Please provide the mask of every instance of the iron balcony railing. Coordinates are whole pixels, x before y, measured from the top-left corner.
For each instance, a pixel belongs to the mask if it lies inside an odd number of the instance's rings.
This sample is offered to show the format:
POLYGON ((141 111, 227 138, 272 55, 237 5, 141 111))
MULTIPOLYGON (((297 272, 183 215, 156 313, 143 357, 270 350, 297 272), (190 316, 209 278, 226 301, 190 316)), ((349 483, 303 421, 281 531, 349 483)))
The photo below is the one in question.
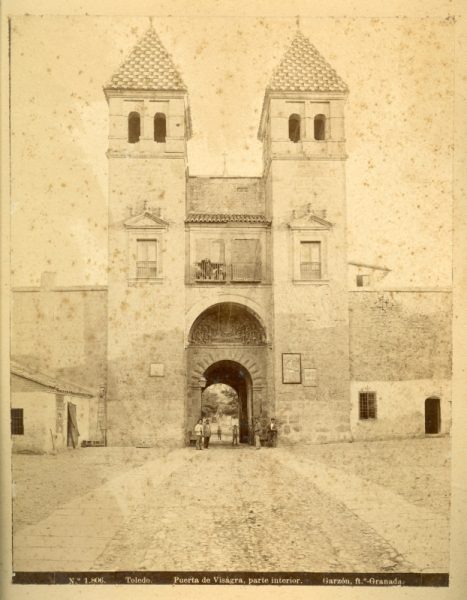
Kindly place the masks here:
POLYGON ((245 281, 261 281, 261 264, 257 262, 236 262, 231 265, 231 279, 238 282, 245 281))
POLYGON ((300 265, 300 269, 301 279, 306 280, 312 280, 321 279, 321 262, 302 262, 300 265))
POLYGON ((143 279, 153 279, 157 278, 157 261, 137 261, 136 266, 136 277, 143 279))
POLYGON ((194 264, 194 279, 198 282, 224 282, 228 281, 235 282, 256 282, 261 281, 262 275, 261 263, 256 263, 236 262, 229 265, 225 263, 216 263, 208 260, 204 260, 194 264))
POLYGON ((220 282, 226 280, 226 267, 225 263, 216 262, 212 262, 209 260, 203 260, 195 264, 195 279, 198 281, 211 281, 220 282))

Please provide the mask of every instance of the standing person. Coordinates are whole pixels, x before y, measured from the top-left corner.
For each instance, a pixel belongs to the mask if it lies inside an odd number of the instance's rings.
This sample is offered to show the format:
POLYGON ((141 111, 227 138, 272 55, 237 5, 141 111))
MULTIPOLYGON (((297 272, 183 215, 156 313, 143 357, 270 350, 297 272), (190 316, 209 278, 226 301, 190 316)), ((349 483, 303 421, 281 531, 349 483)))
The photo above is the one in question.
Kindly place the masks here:
POLYGON ((203 425, 203 423, 202 419, 199 419, 194 429, 195 434, 196 438, 196 449, 201 450, 202 450, 203 425))
POLYGON ((270 422, 268 426, 268 445, 271 447, 276 447, 277 445, 277 426, 275 418, 271 418, 270 422))
POLYGON ((238 445, 238 425, 236 424, 234 424, 232 428, 232 445, 238 445))
POLYGON ((211 435, 211 429, 209 419, 206 419, 203 428, 204 444, 204 448, 208 449, 211 435))
POLYGON ((260 420, 261 419, 257 418, 254 425, 254 429, 255 441, 256 449, 261 449, 261 440, 260 438, 262 429, 260 420))
POLYGON ((218 440, 221 441, 222 437, 222 431, 220 423, 219 423, 217 428, 217 432, 218 440))

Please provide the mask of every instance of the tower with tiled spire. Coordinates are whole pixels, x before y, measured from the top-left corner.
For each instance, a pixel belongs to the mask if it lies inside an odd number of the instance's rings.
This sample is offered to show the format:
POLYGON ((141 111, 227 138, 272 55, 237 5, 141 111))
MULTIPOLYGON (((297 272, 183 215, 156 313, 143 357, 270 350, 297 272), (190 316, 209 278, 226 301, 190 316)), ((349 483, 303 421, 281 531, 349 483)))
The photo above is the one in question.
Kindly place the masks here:
POLYGON ((104 88, 109 108, 109 213, 108 236, 109 267, 108 278, 108 440, 111 445, 149 445, 171 441, 180 444, 183 438, 184 398, 185 391, 180 374, 183 370, 185 266, 183 254, 187 155, 186 143, 191 134, 191 125, 187 89, 172 59, 151 25, 104 88))
POLYGON ((350 429, 348 301, 346 287, 346 227, 344 106, 348 92, 346 84, 299 29, 266 88, 258 137, 263 142, 264 176, 269 214, 272 218, 273 238, 273 277, 275 380, 276 414, 283 424, 282 435, 290 440, 316 442, 347 439, 350 429))

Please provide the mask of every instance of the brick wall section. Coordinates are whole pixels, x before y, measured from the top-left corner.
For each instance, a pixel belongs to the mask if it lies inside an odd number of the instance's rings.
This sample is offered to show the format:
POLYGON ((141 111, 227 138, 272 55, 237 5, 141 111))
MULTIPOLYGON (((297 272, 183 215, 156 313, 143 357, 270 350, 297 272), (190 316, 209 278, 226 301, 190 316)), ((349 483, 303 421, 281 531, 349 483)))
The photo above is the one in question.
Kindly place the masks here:
POLYGON ((36 291, 14 291, 12 300, 11 331, 11 354, 13 358, 24 364, 50 375, 59 377, 95 391, 106 382, 107 298, 106 290, 72 290, 66 289, 36 291))
POLYGON ((349 292, 351 380, 388 380, 447 379, 451 378, 451 363, 452 357, 451 334, 452 309, 450 292, 425 291, 421 292, 349 292), (387 303, 386 309, 381 307, 387 303))
POLYGON ((206 213, 264 214, 265 210, 264 185, 261 178, 239 178, 197 177, 189 177, 187 183, 187 212, 206 213))

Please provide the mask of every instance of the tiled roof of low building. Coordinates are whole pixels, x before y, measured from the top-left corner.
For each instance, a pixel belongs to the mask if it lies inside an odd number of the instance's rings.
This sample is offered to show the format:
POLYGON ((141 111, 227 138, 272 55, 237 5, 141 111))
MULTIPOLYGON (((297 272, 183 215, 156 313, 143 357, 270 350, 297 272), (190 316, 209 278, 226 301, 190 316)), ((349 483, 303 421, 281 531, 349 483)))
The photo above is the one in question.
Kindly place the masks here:
POLYGON ((348 92, 347 86, 334 69, 330 66, 313 45, 301 32, 297 31, 292 43, 279 65, 275 70, 267 90, 276 91, 334 92, 348 92))
POLYGON ((186 223, 226 223, 231 222, 268 224, 272 223, 264 215, 252 214, 204 213, 190 213, 186 219, 186 223))
POLYGON ((67 382, 52 376, 42 373, 16 361, 10 361, 10 373, 39 384, 56 392, 68 395, 91 397, 95 394, 86 389, 73 383, 67 382))
POLYGON ((186 91, 186 87, 171 57, 162 44, 154 29, 151 27, 132 50, 127 58, 113 76, 105 89, 117 89, 186 91))

